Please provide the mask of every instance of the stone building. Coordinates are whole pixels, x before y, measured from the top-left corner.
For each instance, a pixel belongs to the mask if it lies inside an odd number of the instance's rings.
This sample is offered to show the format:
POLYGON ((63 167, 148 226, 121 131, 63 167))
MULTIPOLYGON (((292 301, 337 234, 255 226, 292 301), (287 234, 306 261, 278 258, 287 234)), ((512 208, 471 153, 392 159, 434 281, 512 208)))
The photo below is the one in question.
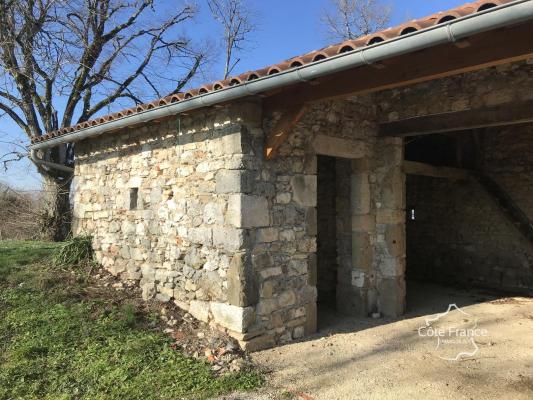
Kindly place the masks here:
POLYGON ((317 305, 344 315, 367 317, 373 313, 396 317, 406 310, 406 279, 529 291, 533 284, 533 2, 496 0, 472 3, 363 38, 333 46, 256 71, 35 138, 31 146, 35 159, 42 150, 66 142, 76 142, 74 207, 75 233, 92 235, 98 261, 114 275, 140 283, 144 297, 173 302, 197 318, 227 331, 251 351, 298 339, 317 331, 317 305))

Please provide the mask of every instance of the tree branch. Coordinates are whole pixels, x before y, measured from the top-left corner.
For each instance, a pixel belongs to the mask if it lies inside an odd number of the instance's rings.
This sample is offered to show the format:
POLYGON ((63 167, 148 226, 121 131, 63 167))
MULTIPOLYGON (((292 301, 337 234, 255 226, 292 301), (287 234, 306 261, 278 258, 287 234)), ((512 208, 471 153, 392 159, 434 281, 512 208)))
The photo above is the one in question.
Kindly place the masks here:
POLYGON ((17 152, 18 151, 13 151, 5 154, 0 157, 0 161, 4 164, 3 165, 4 172, 7 172, 9 163, 19 161, 27 156, 26 155, 25 153, 17 152), (5 159, 5 158, 9 156, 13 156, 13 158, 5 159))
POLYGON ((2 103, 0 103, 0 110, 1 110, 7 114, 18 126, 26 132, 28 132, 29 128, 27 124, 24 121, 13 109, 2 103))
POLYGON ((225 53, 224 64, 224 71, 223 76, 226 80, 240 60, 233 61, 236 50, 242 50, 241 43, 247 41, 248 37, 256 28, 253 22, 252 14, 247 7, 243 0, 208 0, 208 5, 214 19, 220 23, 223 29, 223 40, 225 53))
POLYGON ((391 7, 386 5, 379 0, 330 0, 332 11, 326 10, 321 18, 323 25, 329 30, 330 34, 334 40, 352 40, 364 35, 367 35, 386 27, 391 15, 391 7))

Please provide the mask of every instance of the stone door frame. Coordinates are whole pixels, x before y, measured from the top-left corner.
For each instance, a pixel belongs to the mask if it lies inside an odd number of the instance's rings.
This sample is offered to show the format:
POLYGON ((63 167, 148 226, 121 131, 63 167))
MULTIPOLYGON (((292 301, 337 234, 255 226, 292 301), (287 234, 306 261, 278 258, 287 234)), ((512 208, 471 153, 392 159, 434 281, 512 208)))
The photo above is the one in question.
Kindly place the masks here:
POLYGON ((350 214, 351 226, 343 228, 351 230, 351 267, 349 271, 342 271, 343 282, 337 282, 337 297, 342 299, 337 308, 344 313, 360 317, 365 317, 377 312, 386 316, 397 317, 405 312, 405 188, 405 174, 403 170, 403 140, 399 138, 378 138, 374 147, 365 141, 338 138, 320 134, 315 136, 312 146, 315 157, 321 155, 351 160, 350 181, 350 214))

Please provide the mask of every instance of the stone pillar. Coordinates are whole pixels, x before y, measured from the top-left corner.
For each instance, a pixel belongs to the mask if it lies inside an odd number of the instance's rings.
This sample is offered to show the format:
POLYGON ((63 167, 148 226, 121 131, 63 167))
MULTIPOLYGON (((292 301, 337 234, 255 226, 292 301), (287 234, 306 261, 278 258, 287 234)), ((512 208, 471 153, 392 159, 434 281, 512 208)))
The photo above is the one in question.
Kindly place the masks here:
POLYGON ((384 138, 378 140, 376 147, 375 186, 376 234, 376 241, 374 247, 374 263, 376 275, 377 291, 377 305, 378 311, 385 315, 394 317, 403 314, 405 310, 405 253, 405 175, 402 169, 403 158, 403 138, 384 138))

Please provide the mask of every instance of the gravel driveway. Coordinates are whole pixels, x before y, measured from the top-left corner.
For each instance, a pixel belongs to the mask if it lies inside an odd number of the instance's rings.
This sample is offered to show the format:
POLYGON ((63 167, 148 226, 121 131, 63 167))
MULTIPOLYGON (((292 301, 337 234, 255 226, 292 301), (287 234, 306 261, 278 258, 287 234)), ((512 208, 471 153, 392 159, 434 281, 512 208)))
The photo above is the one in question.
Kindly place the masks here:
POLYGON ((468 291, 426 285, 409 287, 411 310, 400 320, 339 318, 331 314, 322 321, 323 326, 318 334, 304 341, 253 354, 253 361, 269 371, 267 389, 256 395, 235 395, 234 399, 266 399, 285 398, 326 400, 347 399, 533 399, 533 299, 522 297, 503 297, 480 291, 468 291), (436 348, 436 337, 421 337, 417 329, 425 325, 427 316, 445 311, 449 303, 457 303, 468 316, 454 309, 449 315, 459 316, 459 322, 470 323, 475 319, 479 329, 484 329, 485 336, 476 336, 475 341, 479 349, 475 355, 458 361, 442 360, 443 347, 436 348))

